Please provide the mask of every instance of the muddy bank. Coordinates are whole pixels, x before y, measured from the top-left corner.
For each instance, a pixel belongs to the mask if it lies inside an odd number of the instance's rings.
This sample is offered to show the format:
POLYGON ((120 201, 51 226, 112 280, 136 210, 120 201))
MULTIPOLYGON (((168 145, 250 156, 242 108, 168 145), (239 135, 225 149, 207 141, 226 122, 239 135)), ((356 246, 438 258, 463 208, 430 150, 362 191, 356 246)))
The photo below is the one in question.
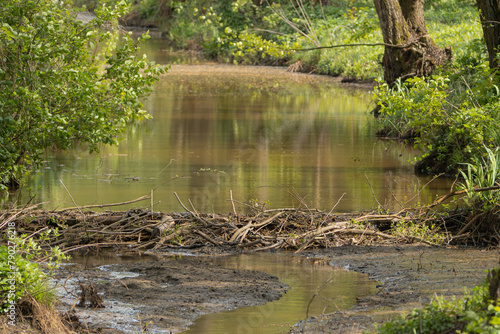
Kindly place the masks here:
MULTIPOLYGON (((483 250, 471 248, 455 248, 451 249, 422 246, 403 245, 401 246, 347 246, 310 252, 303 255, 324 260, 335 266, 347 267, 351 270, 369 274, 371 278, 380 282, 379 291, 374 295, 359 300, 356 306, 347 311, 328 314, 309 320, 305 327, 305 333, 360 333, 365 330, 374 331, 374 324, 384 322, 413 308, 420 307, 429 302, 434 294, 450 297, 463 294, 465 288, 472 288, 482 282, 486 275, 484 271, 498 266, 499 254, 498 250, 483 250)), ((305 322, 301 322, 290 333, 299 333, 305 322)))
MULTIPOLYGON (((110 309, 94 311, 100 314, 95 320, 90 318, 87 310, 77 309, 81 322, 87 321, 89 328, 107 333, 122 333, 111 326, 118 325, 122 328, 134 329, 149 323, 151 332, 166 332, 179 333, 186 329, 198 316, 251 305, 259 305, 279 298, 288 288, 273 276, 253 271, 226 269, 216 265, 207 257, 185 257, 181 259, 165 259, 139 263, 126 263, 110 266, 106 270, 119 273, 123 276, 104 279, 107 274, 100 269, 90 268, 80 274, 87 275, 89 281, 94 281, 110 309), (113 310, 130 313, 129 323, 125 324, 112 315, 113 310), (129 273, 139 276, 133 277, 122 277, 129 273), (123 305, 128 305, 131 309, 122 309, 123 305)), ((382 245, 378 246, 346 246, 304 252, 301 256, 310 258, 320 265, 326 264, 368 274, 373 280, 379 282, 379 288, 376 294, 360 299, 353 308, 308 319, 304 333, 360 333, 365 330, 374 330, 374 324, 386 321, 415 307, 420 307, 429 302, 434 294, 450 297, 462 294, 465 287, 472 288, 481 282, 485 276, 484 271, 498 265, 498 251, 469 248, 438 248, 420 245, 382 245)), ((289 333, 300 333, 304 328, 304 320, 291 329, 289 333)), ((211 254, 218 254, 217 249, 212 249, 211 254)))
MULTIPOLYGON (((273 276, 255 271, 227 269, 213 263, 209 257, 158 258, 144 257, 132 263, 117 255, 116 260, 122 263, 100 267, 91 262, 67 267, 59 272, 60 282, 63 286, 61 304, 57 307, 64 312, 73 307, 73 330, 78 333, 135 333, 147 327, 150 333, 181 333, 200 315, 252 305, 261 305, 278 298, 290 288, 273 276), (95 284, 106 308, 94 310, 76 306, 79 293, 78 282, 95 284)), ((435 293, 449 297, 462 294, 464 287, 471 288, 480 283, 485 277, 484 271, 498 265, 498 251, 469 248, 439 248, 417 245, 381 245, 377 246, 346 246, 308 251, 300 255, 312 259, 319 265, 327 264, 367 274, 380 285, 377 293, 357 300, 357 304, 349 310, 326 314, 295 324, 289 333, 298 333, 305 328, 304 333, 360 333, 365 330, 374 330, 374 324, 386 321, 413 308, 426 304, 435 293)), ((38 333, 20 325, 20 332, 38 333)), ((9 333, 8 328, 0 326, 0 333, 9 333)), ((208 254, 221 254, 214 247, 208 254)))
POLYGON ((141 263, 125 263, 95 267, 71 266, 60 272, 59 276, 67 298, 62 298, 61 310, 66 311, 75 303, 79 296, 78 282, 94 283, 104 302, 105 308, 93 310, 80 307, 75 307, 76 315, 80 320, 80 324, 74 328, 83 333, 87 327, 91 332, 108 333, 136 333, 147 328, 150 333, 179 333, 186 329, 198 316, 247 306, 260 305, 280 298, 289 288, 286 284, 280 283, 276 277, 256 271, 227 269, 210 262, 203 258, 184 257, 179 259, 171 258, 164 258, 153 260, 147 259, 141 263), (75 281, 66 279, 71 276, 79 279, 75 281))

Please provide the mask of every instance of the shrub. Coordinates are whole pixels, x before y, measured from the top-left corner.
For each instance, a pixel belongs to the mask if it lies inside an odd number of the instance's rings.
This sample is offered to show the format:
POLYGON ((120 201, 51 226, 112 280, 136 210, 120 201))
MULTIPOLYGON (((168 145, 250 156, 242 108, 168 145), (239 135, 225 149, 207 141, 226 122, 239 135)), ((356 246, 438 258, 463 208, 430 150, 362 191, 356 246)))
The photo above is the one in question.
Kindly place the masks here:
POLYGON ((117 19, 129 9, 125 1, 121 1, 114 7, 103 5, 94 11, 97 17, 86 23, 79 21, 70 1, 36 0, 5 0, 0 8, 0 188, 22 179, 25 173, 40 163, 45 149, 51 147, 66 149, 77 143, 87 145, 90 151, 97 150, 100 143, 115 144, 119 133, 123 131, 129 121, 141 119, 145 116, 140 100, 153 91, 151 87, 163 70, 148 63, 146 58, 136 57, 138 46, 128 34, 118 34, 117 19))
POLYGON ((400 134, 412 130, 415 135, 415 147, 423 152, 420 158, 423 162, 418 171, 435 174, 442 172, 454 175, 463 163, 472 163, 476 157, 480 157, 485 153, 484 147, 491 148, 500 144, 499 130, 496 124, 500 121, 498 113, 495 108, 499 95, 495 95, 495 85, 492 85, 490 71, 483 65, 478 65, 471 73, 466 67, 457 79, 458 74, 437 76, 430 78, 412 78, 403 83, 399 82, 392 88, 386 84, 382 84, 375 90, 374 95, 380 107, 380 115, 378 124, 379 130, 392 135, 400 134))
POLYGON ((53 271, 60 262, 67 258, 58 247, 51 248, 49 251, 43 251, 39 245, 48 239, 50 233, 56 233, 58 232, 50 230, 40 233, 38 243, 31 237, 27 239, 25 235, 19 237, 9 233, 8 242, 8 246, 0 245, 0 303, 1 313, 7 313, 11 305, 15 305, 20 299, 26 296, 30 296, 39 302, 44 305, 50 305, 55 299, 55 295, 50 286, 50 278, 53 271), (45 272, 41 267, 40 262, 47 263, 45 272))

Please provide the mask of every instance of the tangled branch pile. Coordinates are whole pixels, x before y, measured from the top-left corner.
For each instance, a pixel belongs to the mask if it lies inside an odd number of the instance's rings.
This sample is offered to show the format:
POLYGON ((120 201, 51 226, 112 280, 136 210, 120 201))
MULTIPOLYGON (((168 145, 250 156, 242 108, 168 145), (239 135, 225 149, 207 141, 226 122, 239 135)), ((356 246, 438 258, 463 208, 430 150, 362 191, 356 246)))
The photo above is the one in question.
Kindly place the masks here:
MULTIPOLYGON (((187 212, 171 213, 154 212, 149 209, 134 209, 119 212, 113 211, 97 212, 89 210, 97 206, 79 207, 53 211, 41 210, 36 206, 26 209, 0 211, 0 221, 15 221, 17 233, 31 237, 47 229, 57 229, 58 233, 49 238, 47 246, 58 246, 66 252, 89 246, 108 247, 120 245, 137 250, 150 250, 166 251, 176 249, 199 249, 210 246, 229 251, 240 250, 253 251, 291 249, 299 252, 307 248, 390 243, 422 242, 431 245, 449 244, 458 242, 479 245, 499 245, 500 234, 496 227, 500 217, 500 207, 488 211, 488 223, 483 220, 485 213, 474 214, 465 209, 434 211, 434 207, 441 204, 443 200, 456 194, 451 192, 430 206, 404 210, 388 214, 373 212, 341 214, 309 209, 286 209, 263 210, 250 214, 240 215, 235 211, 225 214, 202 214, 188 208, 177 198, 187 212)), ((149 199, 147 195, 133 201, 98 206, 103 207, 121 205, 149 199)))
MULTIPOLYGON (((18 232, 29 235, 47 228, 59 228, 59 236, 51 238, 50 245, 66 249, 92 244, 98 246, 126 245, 138 249, 165 249, 178 248, 191 249, 205 246, 209 244, 222 248, 231 248, 263 250, 268 249, 302 249, 313 246, 330 247, 348 243, 360 244, 367 243, 374 238, 394 241, 397 237, 377 231, 375 224, 389 225, 393 222, 407 219, 397 214, 393 215, 355 215, 351 214, 333 215, 318 211, 310 212, 291 210, 279 210, 252 215, 236 216, 232 214, 210 214, 173 213, 167 214, 138 209, 121 212, 67 211, 62 212, 39 210, 33 210, 22 213, 15 219, 18 232), (369 224, 373 224, 373 228, 368 228, 369 224)), ((3 212, 4 216, 10 213, 3 212)))

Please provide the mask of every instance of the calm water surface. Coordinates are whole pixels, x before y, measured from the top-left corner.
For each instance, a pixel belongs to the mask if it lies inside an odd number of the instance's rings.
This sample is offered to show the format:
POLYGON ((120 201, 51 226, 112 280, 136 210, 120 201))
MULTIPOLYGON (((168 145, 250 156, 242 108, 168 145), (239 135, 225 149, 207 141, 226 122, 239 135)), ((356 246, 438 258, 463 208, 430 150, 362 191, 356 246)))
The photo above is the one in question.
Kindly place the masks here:
MULTIPOLYGON (((19 195, 21 202, 35 195, 35 201, 48 202, 48 208, 74 206, 70 193, 77 205, 99 204, 127 201, 153 192, 156 211, 184 211, 173 195, 174 190, 186 204, 189 198, 198 211, 231 212, 230 190, 235 200, 248 204, 273 208, 306 206, 329 210, 343 197, 336 207, 336 211, 358 211, 376 207, 380 204, 392 209, 411 199, 415 202, 430 202, 439 193, 447 193, 449 181, 434 182, 421 191, 430 178, 417 178, 409 161, 415 153, 404 145, 376 139, 370 113, 371 91, 345 88, 329 77, 290 73, 281 68, 254 67, 194 63, 190 65, 175 65, 159 82, 152 97, 144 104, 153 118, 131 126, 118 147, 102 147, 100 154, 88 155, 82 148, 63 153, 50 152, 44 167, 32 175, 28 187, 19 195)), ((162 40, 151 40, 146 47, 146 52, 160 63, 177 62, 162 46, 162 40)), ((246 211, 249 207, 238 205, 237 210, 246 211)))

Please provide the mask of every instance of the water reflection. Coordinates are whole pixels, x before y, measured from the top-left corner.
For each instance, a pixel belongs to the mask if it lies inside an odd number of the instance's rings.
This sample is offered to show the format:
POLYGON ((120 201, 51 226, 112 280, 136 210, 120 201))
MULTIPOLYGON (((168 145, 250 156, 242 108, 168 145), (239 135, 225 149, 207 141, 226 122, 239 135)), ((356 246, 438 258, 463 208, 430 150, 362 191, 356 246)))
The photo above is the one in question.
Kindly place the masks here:
POLYGON ((365 297, 376 292, 375 282, 370 280, 364 275, 336 268, 323 264, 315 264, 307 259, 289 255, 265 253, 261 254, 246 254, 215 259, 218 263, 229 268, 258 270, 277 276, 281 282, 285 283, 292 287, 281 299, 259 306, 242 308, 231 311, 203 316, 197 319, 195 323, 185 334, 191 334, 256 333, 263 334, 288 332, 288 328, 300 320, 308 317, 347 309, 353 306, 358 298, 365 297))
MULTIPOLYGON (((357 211, 375 207, 380 203, 390 208, 398 207, 398 202, 411 198, 429 179, 415 177, 408 161, 413 155, 412 151, 403 145, 375 139, 371 116, 368 112, 371 96, 369 92, 342 88, 332 78, 290 73, 280 68, 209 65, 176 65, 159 81, 154 94, 145 105, 154 118, 130 127, 119 147, 103 147, 99 155, 87 155, 82 148, 63 153, 53 152, 42 169, 33 175, 28 189, 21 194, 23 200, 36 193, 36 201, 48 202, 51 207, 74 206, 70 193, 78 205, 120 202, 153 193, 156 210, 184 211, 172 195, 175 190, 183 200, 190 199, 197 210, 224 212, 233 210, 228 200, 231 189, 236 200, 258 206, 266 202, 274 208, 306 205, 328 210, 343 196, 336 209, 340 211, 357 211)), ((416 196, 413 202, 430 202, 436 194, 448 192, 449 183, 434 183, 416 196)), ((240 206, 238 210, 245 211, 247 207, 240 206)))

